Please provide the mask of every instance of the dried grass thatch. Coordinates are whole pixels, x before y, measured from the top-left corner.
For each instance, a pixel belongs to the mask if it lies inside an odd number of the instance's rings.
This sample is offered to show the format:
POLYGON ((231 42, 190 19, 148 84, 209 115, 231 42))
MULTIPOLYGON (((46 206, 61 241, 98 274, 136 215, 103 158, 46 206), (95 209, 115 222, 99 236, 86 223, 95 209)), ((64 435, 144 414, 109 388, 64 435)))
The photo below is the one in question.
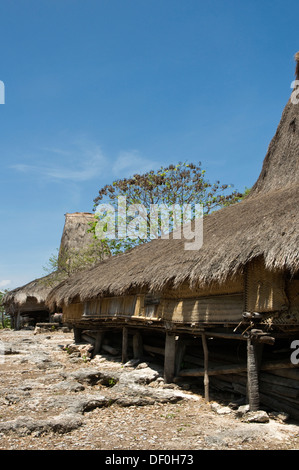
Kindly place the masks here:
POLYGON ((74 213, 69 213, 65 214, 65 222, 62 236, 60 245, 59 254, 61 256, 65 253, 71 253, 77 250, 80 250, 91 244, 93 240, 92 235, 87 231, 90 227, 90 223, 94 221, 95 216, 93 214, 85 212, 78 212, 74 213))
POLYGON ((78 274, 60 284, 49 293, 48 302, 50 306, 68 304, 77 299, 85 301, 97 296, 112 295, 120 295, 128 291, 145 288, 151 291, 157 291, 170 284, 176 287, 186 280, 192 285, 205 285, 215 283, 222 283, 241 272, 246 264, 256 257, 263 256, 268 269, 288 270, 293 273, 299 270, 299 223, 298 218, 299 196, 299 105, 294 105, 290 99, 285 108, 277 131, 270 144, 263 165, 261 173, 251 192, 244 201, 218 211, 204 218, 204 243, 199 251, 185 251, 183 240, 156 240, 104 261, 96 266, 78 274))
POLYGON ((58 282, 54 282, 54 274, 48 274, 50 275, 40 278, 36 279, 30 282, 23 286, 14 289, 6 293, 3 300, 3 303, 7 309, 13 304, 17 308, 22 307, 29 299, 33 301, 42 306, 45 306, 45 302, 49 293, 58 282))
POLYGON ((298 51, 295 55, 295 59, 297 63, 296 68, 295 75, 297 80, 299 80, 299 53, 298 51))
MULTIPOLYGON (((34 301, 42 307, 45 307, 45 302, 49 293, 53 288, 53 287, 61 282, 61 276, 57 276, 55 272, 45 276, 34 280, 22 286, 9 291, 3 298, 3 303, 7 311, 14 311, 25 306, 26 302, 30 302, 34 301)), ((65 214, 65 223, 61 240, 59 253, 71 253, 75 250, 79 250, 90 243, 92 239, 90 234, 88 233, 89 225, 94 219, 94 215, 90 213, 78 213, 65 214)))
POLYGON ((109 259, 88 270, 75 275, 53 289, 48 298, 50 304, 68 304, 78 297, 83 301, 102 295, 119 295, 131 289, 140 289, 144 287, 152 291, 160 290, 171 282, 174 287, 187 280, 191 285, 221 283, 240 272, 246 263, 258 256, 264 256, 268 269, 287 269, 293 272, 299 269, 298 247, 299 243, 299 224, 298 219, 299 187, 293 186, 254 197, 249 198, 240 203, 223 209, 206 217, 204 221, 204 245, 199 251, 184 251, 184 240, 156 240, 109 259))

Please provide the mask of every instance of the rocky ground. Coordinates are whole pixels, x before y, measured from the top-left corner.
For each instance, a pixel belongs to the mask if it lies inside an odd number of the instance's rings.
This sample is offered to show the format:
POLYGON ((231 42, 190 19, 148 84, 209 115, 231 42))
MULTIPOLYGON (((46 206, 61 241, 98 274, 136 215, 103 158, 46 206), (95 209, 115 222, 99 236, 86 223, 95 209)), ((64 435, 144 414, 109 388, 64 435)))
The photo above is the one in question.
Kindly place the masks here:
POLYGON ((36 333, 32 330, 13 331, 0 329, 0 450, 152 450, 299 450, 299 424, 288 420, 284 414, 264 412, 254 415, 245 408, 223 402, 221 395, 213 396, 213 401, 205 403, 200 390, 193 387, 164 384, 161 366, 148 362, 122 364, 119 357, 99 355, 90 360, 88 348, 81 350, 73 346, 73 333, 60 331, 36 333))

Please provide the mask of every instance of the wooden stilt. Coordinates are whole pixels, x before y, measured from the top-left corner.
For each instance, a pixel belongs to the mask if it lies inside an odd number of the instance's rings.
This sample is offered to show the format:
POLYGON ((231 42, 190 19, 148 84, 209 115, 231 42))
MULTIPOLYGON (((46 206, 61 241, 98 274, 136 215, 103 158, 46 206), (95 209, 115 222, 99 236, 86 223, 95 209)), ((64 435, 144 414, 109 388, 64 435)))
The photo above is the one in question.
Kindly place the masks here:
POLYGON ((136 332, 133 336, 133 355, 134 359, 138 359, 142 357, 143 355, 143 345, 142 336, 140 332, 136 332))
POLYGON ((98 331, 96 335, 95 343, 93 352, 93 356, 98 355, 100 351, 102 346, 104 336, 104 332, 102 331, 98 331))
POLYGON ((248 338, 247 341, 247 391, 250 411, 255 411, 259 410, 260 403, 259 388, 259 370, 261 361, 262 349, 263 345, 256 342, 251 339, 253 338, 248 338))
POLYGON ((183 360, 185 354, 186 348, 186 343, 179 339, 176 343, 176 350, 175 369, 175 376, 178 376, 180 371, 183 360))
POLYGON ((169 383, 173 382, 174 377, 175 373, 175 368, 176 346, 176 339, 174 334, 166 333, 165 344, 164 368, 164 381, 165 383, 169 383))
POLYGON ((125 363, 128 361, 128 329, 127 327, 123 327, 122 332, 122 362, 125 363))
POLYGON ((82 340, 82 329, 78 328, 74 326, 73 329, 74 335, 74 339, 75 343, 80 343, 82 340))
POLYGON ((21 318, 20 311, 18 308, 17 312, 16 321, 16 330, 19 330, 20 328, 21 322, 21 318))
POLYGON ((209 402, 209 384, 208 365, 208 350, 206 336, 204 333, 200 336, 202 337, 202 341, 204 356, 204 389, 205 401, 209 402))

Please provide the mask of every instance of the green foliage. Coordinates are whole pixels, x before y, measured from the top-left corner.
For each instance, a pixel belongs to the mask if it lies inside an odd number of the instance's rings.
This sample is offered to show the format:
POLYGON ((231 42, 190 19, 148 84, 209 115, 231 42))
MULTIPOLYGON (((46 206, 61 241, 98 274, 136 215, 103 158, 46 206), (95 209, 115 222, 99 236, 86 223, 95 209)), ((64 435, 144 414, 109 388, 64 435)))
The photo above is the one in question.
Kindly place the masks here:
MULTIPOLYGON (((170 206, 189 204, 202 204, 204 213, 206 215, 222 207, 228 206, 242 200, 248 194, 249 188, 242 194, 233 190, 231 185, 222 184, 218 181, 211 183, 206 179, 206 171, 201 168, 201 163, 196 164, 180 162, 176 165, 172 165, 142 174, 136 174, 129 178, 120 179, 101 188, 98 195, 94 200, 94 212, 99 204, 110 204, 115 210, 116 216, 119 217, 118 210, 118 197, 125 197, 127 207, 136 204, 142 204, 147 210, 144 216, 149 227, 150 215, 149 207, 154 204, 170 206)), ((53 273, 48 283, 54 283, 62 281, 76 272, 89 267, 109 256, 124 252, 140 244, 149 242, 152 238, 148 230, 147 238, 118 237, 116 232, 116 238, 109 239, 105 235, 108 229, 108 223, 104 224, 102 235, 99 239, 96 229, 97 225, 101 218, 95 212, 95 221, 90 224, 89 232, 93 235, 93 242, 83 249, 64 252, 58 252, 51 255, 47 265, 44 269, 48 274, 53 273)), ((124 222, 127 226, 135 217, 126 213, 124 222)), ((155 228, 157 235, 161 234, 161 226, 155 228)), ((174 220, 174 214, 170 212, 170 219, 174 220)))
POLYGON ((47 280, 47 283, 55 283, 58 281, 62 281, 76 272, 90 267, 101 260, 110 255, 110 250, 108 245, 105 241, 95 240, 84 248, 78 249, 70 249, 66 251, 60 251, 57 249, 55 254, 51 255, 47 264, 47 265, 42 268, 49 274, 53 273, 50 279, 47 280))
POLYGON ((0 328, 9 328, 11 327, 11 323, 10 318, 5 312, 5 308, 3 304, 3 300, 4 296, 8 291, 8 289, 3 290, 5 291, 0 291, 0 318, 1 316, 0 328))
MULTIPOLYGON (((99 190, 99 194, 94 200, 94 210, 96 211, 98 204, 108 204, 112 205, 117 213, 118 207, 118 199, 121 195, 126 198, 127 206, 135 204, 141 204, 148 209, 154 204, 172 206, 176 204, 182 206, 185 204, 203 204, 204 215, 208 214, 222 207, 227 206, 240 201, 244 195, 236 191, 232 191, 232 185, 222 184, 218 181, 211 183, 206 179, 206 172, 201 167, 201 163, 196 164, 179 162, 177 165, 170 165, 166 167, 162 167, 155 172, 151 171, 141 175, 137 174, 130 178, 119 179, 110 184, 106 185, 99 190)), ((105 239, 104 234, 102 240, 106 241, 112 255, 123 252, 137 245, 150 241, 151 238, 149 234, 147 238, 125 238, 105 239)), ((96 213, 96 220, 92 225, 90 230, 97 240, 96 226, 101 219, 96 213)), ((127 216, 126 223, 128 224, 133 218, 127 216)), ((150 215, 149 210, 145 216, 149 222, 150 215)), ((103 232, 107 231, 104 226, 103 232)))

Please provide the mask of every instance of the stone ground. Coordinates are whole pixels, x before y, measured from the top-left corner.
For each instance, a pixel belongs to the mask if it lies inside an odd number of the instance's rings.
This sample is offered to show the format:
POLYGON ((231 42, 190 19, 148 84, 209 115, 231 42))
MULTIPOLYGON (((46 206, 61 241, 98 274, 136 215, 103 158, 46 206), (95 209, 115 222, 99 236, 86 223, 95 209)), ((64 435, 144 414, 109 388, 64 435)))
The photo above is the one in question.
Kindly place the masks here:
POLYGON ((299 424, 285 419, 283 414, 260 413, 260 418, 263 422, 251 422, 252 414, 244 412, 244 408, 228 407, 228 403, 220 403, 221 395, 213 396, 214 400, 206 404, 199 389, 164 384, 161 366, 149 363, 121 365, 120 358, 107 355, 98 355, 93 359, 86 358, 86 354, 69 347, 73 342, 73 334, 59 331, 35 334, 33 330, 14 331, 5 329, 0 331, 0 450, 153 450, 299 450, 299 424))

